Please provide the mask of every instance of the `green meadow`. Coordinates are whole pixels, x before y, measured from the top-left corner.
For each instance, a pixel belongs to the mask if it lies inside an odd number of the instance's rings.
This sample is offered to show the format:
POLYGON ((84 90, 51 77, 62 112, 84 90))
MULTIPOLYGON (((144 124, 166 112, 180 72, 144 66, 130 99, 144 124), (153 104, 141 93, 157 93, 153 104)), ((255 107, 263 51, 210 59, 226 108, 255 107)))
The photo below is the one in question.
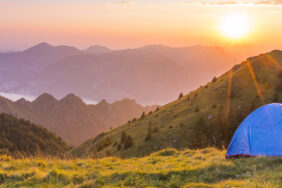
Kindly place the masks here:
POLYGON ((0 187, 79 187, 83 188, 92 187, 181 187, 282 187, 282 158, 265 158, 261 157, 255 158, 245 158, 230 160, 225 159, 225 151, 212 148, 198 150, 186 150, 180 151, 173 149, 168 149, 157 152, 142 158, 136 158, 122 159, 114 157, 109 157, 101 159, 57 159, 36 157, 32 158, 14 159, 8 156, 4 155, 0 157, 0 187))

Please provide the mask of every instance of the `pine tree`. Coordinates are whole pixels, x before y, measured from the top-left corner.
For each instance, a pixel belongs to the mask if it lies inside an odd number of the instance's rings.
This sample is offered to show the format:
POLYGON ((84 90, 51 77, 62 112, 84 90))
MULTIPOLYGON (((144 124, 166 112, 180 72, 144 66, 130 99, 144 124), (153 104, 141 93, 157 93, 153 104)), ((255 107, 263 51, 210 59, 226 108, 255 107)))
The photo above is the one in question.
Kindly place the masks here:
POLYGON ((179 99, 180 99, 184 96, 182 92, 179 94, 178 100, 179 99))

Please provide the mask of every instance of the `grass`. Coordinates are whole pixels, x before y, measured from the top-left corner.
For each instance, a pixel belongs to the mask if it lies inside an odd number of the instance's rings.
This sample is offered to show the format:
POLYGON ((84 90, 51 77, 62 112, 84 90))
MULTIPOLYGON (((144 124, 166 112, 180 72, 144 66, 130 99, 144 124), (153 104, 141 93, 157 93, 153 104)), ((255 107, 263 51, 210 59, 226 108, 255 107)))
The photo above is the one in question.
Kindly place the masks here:
MULTIPOLYGON (((121 126, 104 133, 88 141, 72 150, 72 154, 79 157, 94 157, 115 156, 127 158, 128 157, 141 157, 160 150, 170 147, 179 149, 188 148, 195 148, 195 139, 193 139, 199 121, 202 118, 206 127, 215 127, 218 123, 218 119, 226 118, 230 124, 228 126, 233 128, 228 135, 228 139, 225 139, 224 145, 226 147, 234 132, 236 128, 247 115, 256 108, 264 104, 276 102, 282 102, 282 68, 282 51, 274 51, 269 53, 258 56, 250 59, 250 65, 253 71, 253 75, 248 65, 248 61, 243 62, 218 78, 214 81, 212 81, 181 98, 159 108, 160 109, 121 126), (127 149, 117 147, 121 142, 121 136, 123 131, 132 136, 133 140, 133 146, 127 149), (151 124, 152 131, 156 127, 159 131, 151 134, 150 139, 146 139, 148 134, 148 129, 151 124), (110 140, 112 144, 105 146, 105 140, 110 140), (280 82, 281 88, 277 91, 277 86, 280 82), (220 109, 222 109, 222 113, 220 116, 220 109)), ((216 144, 209 144, 209 146, 217 146, 222 143, 216 144)))
POLYGON ((208 148, 200 150, 186 150, 180 151, 173 149, 162 150, 146 157, 140 158, 121 159, 113 157, 98 159, 75 159, 69 160, 30 158, 15 160, 7 156, 0 156, 0 187, 98 187, 189 187, 281 187, 282 171, 282 158, 250 158, 231 160, 225 160, 225 151, 221 151, 213 148, 208 148))

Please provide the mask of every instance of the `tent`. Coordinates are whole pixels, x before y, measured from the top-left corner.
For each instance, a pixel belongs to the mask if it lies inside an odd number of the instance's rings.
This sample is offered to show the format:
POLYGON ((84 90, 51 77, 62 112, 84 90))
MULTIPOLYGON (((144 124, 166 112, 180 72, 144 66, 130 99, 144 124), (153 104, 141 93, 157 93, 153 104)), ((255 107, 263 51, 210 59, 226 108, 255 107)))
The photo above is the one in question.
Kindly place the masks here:
POLYGON ((256 110, 246 117, 234 134, 229 146, 226 154, 226 158, 233 158, 243 156, 248 156, 246 157, 255 156, 264 156, 277 157, 282 156, 282 103, 273 103, 261 107, 256 110))

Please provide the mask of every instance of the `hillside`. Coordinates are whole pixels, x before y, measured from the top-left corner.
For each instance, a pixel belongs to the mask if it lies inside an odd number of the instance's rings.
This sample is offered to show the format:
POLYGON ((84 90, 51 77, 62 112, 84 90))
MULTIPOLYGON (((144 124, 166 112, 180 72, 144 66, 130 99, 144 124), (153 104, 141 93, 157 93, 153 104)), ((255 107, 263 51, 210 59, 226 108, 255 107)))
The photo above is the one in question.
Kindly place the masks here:
POLYGON ((125 98, 134 98, 138 103, 145 104, 165 104, 174 99, 184 87, 186 92, 190 91, 199 85, 206 82, 216 75, 220 75, 234 65, 241 58, 226 50, 218 47, 198 46, 175 48, 159 45, 146 46, 141 48, 121 50, 110 50, 104 47, 98 46, 93 46, 86 50, 79 50, 73 47, 67 46, 55 46, 45 43, 41 43, 22 52, 18 52, 6 54, 0 54, 0 83, 1 87, 0 92, 31 95, 37 96, 43 93, 49 93, 57 98, 61 98, 70 93, 75 93, 81 97, 90 99, 94 101, 100 101, 104 99, 111 102, 125 98))
POLYGON ((0 112, 8 113, 20 118, 28 119, 30 121, 41 125, 60 136, 69 144, 73 146, 80 144, 90 138, 104 131, 121 124, 125 123, 130 119, 140 116, 144 112, 148 112, 155 109, 155 106, 150 106, 144 107, 136 103, 134 100, 126 99, 109 104, 104 100, 96 105, 87 105, 77 96, 70 94, 60 100, 58 100, 51 95, 46 93, 41 95, 32 102, 22 99, 14 102, 0 96, 0 112))
POLYGON ((94 187, 167 187, 171 188, 186 187, 210 187, 264 187, 273 188, 282 186, 281 182, 282 174, 281 158, 254 158, 230 160, 224 160, 225 151, 221 151, 211 148, 200 150, 189 150, 179 151, 171 149, 158 152, 146 157, 122 160, 117 158, 90 159, 80 160, 79 159, 71 160, 32 159, 14 160, 5 156, 0 156, 0 187, 77 187, 81 188, 94 187))
POLYGON ((101 134, 95 138, 88 141, 76 148, 72 151, 75 156, 82 157, 94 156, 99 157, 110 155, 124 157, 143 156, 167 147, 182 148, 201 148, 209 146, 215 146, 219 148, 227 147, 232 136, 238 126, 245 117, 256 108, 264 104, 275 102, 282 102, 282 72, 281 68, 282 62, 282 51, 275 50, 269 53, 250 58, 240 64, 233 67, 232 69, 221 76, 204 85, 175 101, 161 107, 154 112, 150 113, 110 131, 101 134))
POLYGON ((46 129, 40 126, 33 124, 28 121, 21 119, 17 119, 10 115, 2 113, 0 115, 0 153, 3 154, 3 153, 17 155, 17 154, 24 155, 37 155, 41 154, 45 156, 46 155, 62 156, 69 148, 66 144, 61 138, 56 136, 55 134, 50 132, 46 129))

